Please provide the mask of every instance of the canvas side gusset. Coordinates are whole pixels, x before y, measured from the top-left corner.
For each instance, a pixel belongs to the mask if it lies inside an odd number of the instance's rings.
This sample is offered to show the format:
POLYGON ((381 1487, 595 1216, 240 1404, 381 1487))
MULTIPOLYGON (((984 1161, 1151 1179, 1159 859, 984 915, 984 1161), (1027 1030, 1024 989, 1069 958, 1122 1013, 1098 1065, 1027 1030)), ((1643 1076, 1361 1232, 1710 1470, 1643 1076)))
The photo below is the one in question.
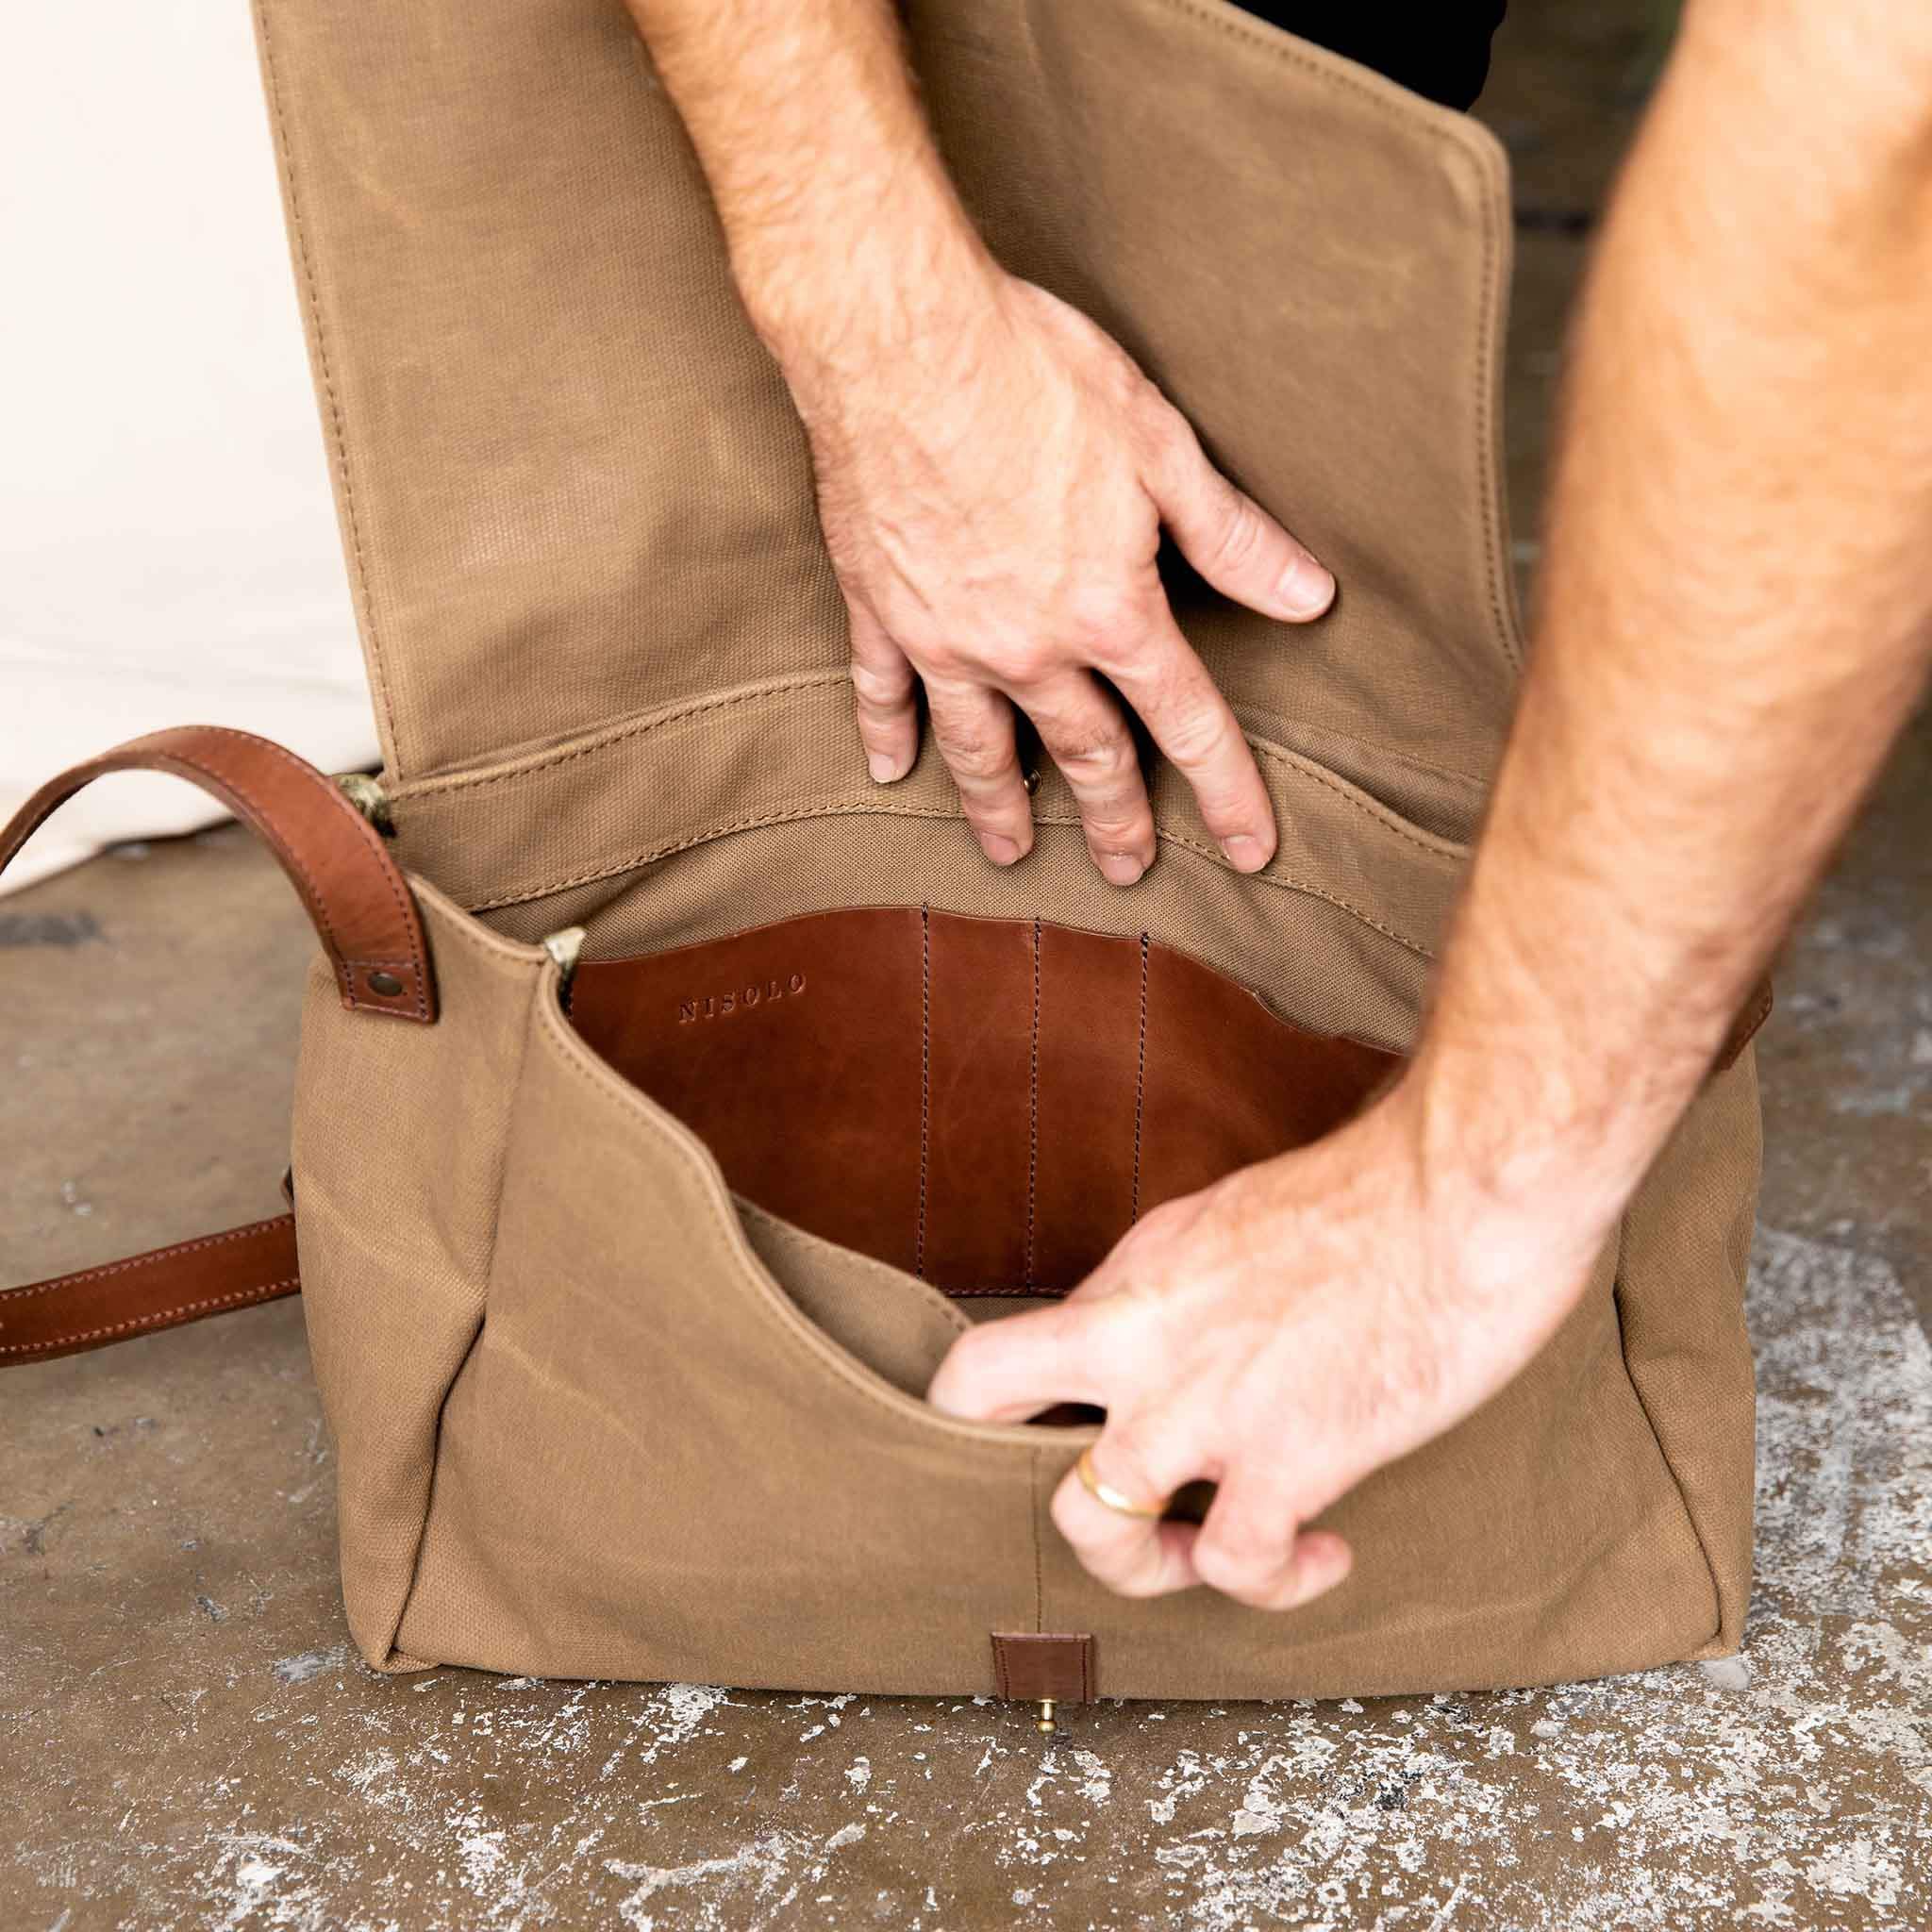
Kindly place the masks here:
POLYGON ((392 1639, 408 1597, 427 1511, 442 1400, 479 1332, 494 1243, 498 1198, 541 952, 497 938, 418 882, 416 887, 444 1006, 435 1027, 404 1030, 344 1012, 320 966, 308 983, 295 1095, 292 1158, 299 1251, 313 1365, 338 1457, 341 1585, 352 1633, 362 1655, 377 1670, 421 1667, 392 1654, 392 1639))
POLYGON ((1755 1437, 1755 1367, 1743 1310, 1761 1159, 1761 1130, 1754 1047, 1747 1046, 1734 1064, 1708 1083, 1682 1120, 1625 1212, 1618 1298, 1626 1364, 1710 1566, 1719 1604, 1719 1627, 1691 1657, 1729 1656, 1740 1646, 1752 1579, 1755 1437))

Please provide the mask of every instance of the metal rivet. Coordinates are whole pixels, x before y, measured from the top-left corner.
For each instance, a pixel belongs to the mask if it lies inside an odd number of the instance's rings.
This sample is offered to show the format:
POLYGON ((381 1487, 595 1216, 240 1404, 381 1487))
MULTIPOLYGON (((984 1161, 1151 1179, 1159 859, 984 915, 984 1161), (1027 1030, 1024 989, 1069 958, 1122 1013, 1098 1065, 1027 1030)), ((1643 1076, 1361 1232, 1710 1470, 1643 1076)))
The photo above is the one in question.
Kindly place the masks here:
POLYGON ((373 992, 385 997, 395 997, 404 991, 403 982, 395 975, 386 971, 377 970, 370 973, 367 978, 368 987, 373 992))

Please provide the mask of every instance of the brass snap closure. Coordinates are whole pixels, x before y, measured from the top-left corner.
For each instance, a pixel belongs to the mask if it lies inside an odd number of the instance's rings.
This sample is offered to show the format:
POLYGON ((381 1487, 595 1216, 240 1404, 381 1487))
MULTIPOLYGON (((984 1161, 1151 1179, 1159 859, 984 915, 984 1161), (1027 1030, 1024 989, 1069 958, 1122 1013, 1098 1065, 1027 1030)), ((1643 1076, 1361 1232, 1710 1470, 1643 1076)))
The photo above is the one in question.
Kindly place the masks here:
POLYGON ((376 970, 370 973, 367 977, 367 983, 370 990, 380 996, 392 997, 402 993, 404 990, 402 981, 395 975, 386 971, 376 970))

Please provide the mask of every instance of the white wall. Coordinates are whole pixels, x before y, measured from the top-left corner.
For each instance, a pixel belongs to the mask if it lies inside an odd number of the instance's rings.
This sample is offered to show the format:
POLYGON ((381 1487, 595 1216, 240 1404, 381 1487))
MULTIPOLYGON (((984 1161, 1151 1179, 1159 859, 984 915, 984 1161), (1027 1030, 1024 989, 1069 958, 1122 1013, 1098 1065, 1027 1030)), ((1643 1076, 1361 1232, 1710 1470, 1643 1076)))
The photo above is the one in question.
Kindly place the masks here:
MULTIPOLYGON (((246 0, 144 0, 142 5, 13 8, 0 69, 0 818, 58 767, 139 732, 175 723, 209 722, 260 730, 332 771, 373 760, 375 747, 287 251, 246 0)), ((9 889, 119 839, 190 828, 220 815, 179 781, 139 774, 104 780, 62 810, 0 883, 9 889)))

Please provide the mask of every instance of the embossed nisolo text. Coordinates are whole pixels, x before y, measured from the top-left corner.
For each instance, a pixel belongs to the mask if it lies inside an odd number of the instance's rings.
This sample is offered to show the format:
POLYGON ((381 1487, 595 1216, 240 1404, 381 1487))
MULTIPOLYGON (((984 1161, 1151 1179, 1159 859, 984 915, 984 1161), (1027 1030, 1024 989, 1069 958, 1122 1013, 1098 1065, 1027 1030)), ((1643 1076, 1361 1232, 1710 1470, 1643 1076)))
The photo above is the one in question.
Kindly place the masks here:
POLYGON ((755 983, 724 992, 678 1002, 678 1024, 682 1024, 727 1017, 785 999, 800 997, 808 988, 805 976, 795 973, 784 978, 774 977, 762 983, 755 983))

